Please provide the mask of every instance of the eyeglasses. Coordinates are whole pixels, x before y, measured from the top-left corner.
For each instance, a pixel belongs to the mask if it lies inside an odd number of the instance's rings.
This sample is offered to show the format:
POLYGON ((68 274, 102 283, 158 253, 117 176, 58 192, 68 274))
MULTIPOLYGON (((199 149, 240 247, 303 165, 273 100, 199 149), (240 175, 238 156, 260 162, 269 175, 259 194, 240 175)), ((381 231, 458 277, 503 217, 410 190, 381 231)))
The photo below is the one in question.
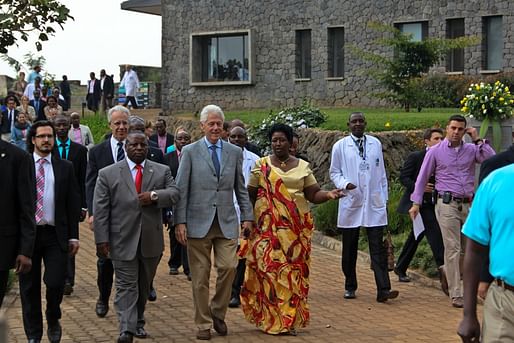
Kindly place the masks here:
POLYGON ((46 135, 42 134, 44 135, 35 135, 35 138, 42 139, 49 139, 49 140, 54 138, 54 136, 52 135, 46 135))
POLYGON ((122 126, 128 126, 128 122, 126 121, 116 121, 111 124, 117 127, 122 126))

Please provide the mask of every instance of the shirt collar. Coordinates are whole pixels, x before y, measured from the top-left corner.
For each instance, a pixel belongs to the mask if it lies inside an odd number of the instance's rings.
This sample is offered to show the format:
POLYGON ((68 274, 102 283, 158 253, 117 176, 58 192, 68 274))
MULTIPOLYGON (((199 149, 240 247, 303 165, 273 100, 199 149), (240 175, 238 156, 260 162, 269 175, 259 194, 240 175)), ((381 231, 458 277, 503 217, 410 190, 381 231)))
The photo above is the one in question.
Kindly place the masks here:
POLYGON ((219 140, 214 144, 212 144, 204 135, 204 140, 208 148, 209 148, 213 145, 215 145, 218 147, 216 148, 222 149, 222 141, 221 139, 217 139, 219 140))
POLYGON ((58 143, 60 143, 57 145, 64 144, 67 146, 71 145, 70 144, 70 140, 68 137, 67 140, 63 142, 61 141, 57 138, 58 143))
MULTIPOLYGON (((129 166, 129 169, 132 170, 134 169, 137 164, 131 160, 127 157, 126 156, 126 160, 129 166)), ((140 164, 143 168, 144 169, 145 164, 146 160, 143 160, 140 164)))
POLYGON ((51 152, 48 156, 44 157, 41 156, 34 151, 33 154, 33 156, 34 162, 38 162, 40 159, 44 159, 48 162, 51 163, 51 155, 52 157, 51 152))
MULTIPOLYGON (((456 148, 451 146, 451 142, 445 137, 443 141, 446 144, 444 145, 450 148, 456 148)), ((462 141, 461 141, 458 147, 462 146, 464 142, 462 141)))

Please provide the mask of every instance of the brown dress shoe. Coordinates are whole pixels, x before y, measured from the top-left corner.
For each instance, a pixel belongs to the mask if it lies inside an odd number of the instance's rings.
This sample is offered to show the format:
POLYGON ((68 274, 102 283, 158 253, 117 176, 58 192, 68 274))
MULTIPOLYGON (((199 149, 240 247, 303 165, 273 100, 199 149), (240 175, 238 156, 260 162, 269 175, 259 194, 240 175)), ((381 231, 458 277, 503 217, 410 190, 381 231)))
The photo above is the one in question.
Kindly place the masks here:
POLYGON ((210 340, 211 338, 211 333, 210 329, 207 329, 203 330, 199 329, 197 333, 196 338, 199 340, 210 340))
POLYGON ((227 335, 228 330, 225 321, 216 317, 213 315, 212 314, 213 326, 214 330, 221 336, 223 336, 227 335))
POLYGON ((456 308, 463 308, 464 302, 462 297, 454 297, 456 298, 452 298, 452 306, 456 308))

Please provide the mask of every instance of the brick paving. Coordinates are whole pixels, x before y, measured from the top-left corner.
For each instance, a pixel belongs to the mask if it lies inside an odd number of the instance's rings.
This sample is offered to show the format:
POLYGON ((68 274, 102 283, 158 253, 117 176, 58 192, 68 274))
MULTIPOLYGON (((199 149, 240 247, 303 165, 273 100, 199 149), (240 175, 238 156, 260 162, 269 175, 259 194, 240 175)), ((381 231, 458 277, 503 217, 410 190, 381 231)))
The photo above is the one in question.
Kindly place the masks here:
MULTIPOLYGON (((340 269, 340 254, 315 244, 313 250, 310 299, 311 323, 307 328, 300 329, 298 336, 273 336, 262 333, 244 319, 240 309, 229 309, 226 320, 229 328, 229 336, 219 337, 213 332, 212 341, 217 342, 356 342, 459 342, 456 329, 463 311, 451 307, 448 298, 439 290, 414 283, 399 284, 392 273, 392 288, 400 290, 400 298, 381 305, 375 301, 375 283, 368 264, 359 262, 358 267, 359 288, 356 300, 343 300, 343 278, 340 269)), ((111 301, 109 314, 104 318, 97 318, 94 309, 98 293, 96 285, 96 258, 92 234, 83 223, 81 229, 81 248, 77 258, 76 284, 74 293, 63 300, 62 309, 63 342, 115 342, 118 335, 117 321, 111 301)), ((169 250, 167 250, 160 264, 155 281, 158 297, 156 302, 148 303, 146 312, 147 330, 150 335, 146 340, 135 339, 136 342, 195 342, 196 330, 193 321, 190 283, 183 274, 176 276, 168 275, 167 261, 169 250)), ((18 296, 6 312, 9 328, 9 342, 26 342, 22 321, 20 300, 18 296)), ((211 281, 215 281, 213 271, 211 281)), ((47 342, 47 338, 43 336, 43 342, 47 342)))

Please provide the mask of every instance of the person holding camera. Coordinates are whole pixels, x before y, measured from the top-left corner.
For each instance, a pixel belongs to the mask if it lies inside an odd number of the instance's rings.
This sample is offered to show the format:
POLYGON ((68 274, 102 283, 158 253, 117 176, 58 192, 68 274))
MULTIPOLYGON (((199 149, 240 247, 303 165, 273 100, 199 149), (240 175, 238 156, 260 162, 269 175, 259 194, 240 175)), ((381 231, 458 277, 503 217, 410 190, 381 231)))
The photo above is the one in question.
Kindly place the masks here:
POLYGON ((411 196, 413 204, 409 211, 410 216, 413 220, 418 215, 423 198, 424 191, 431 175, 435 174, 435 188, 438 194, 435 210, 443 238, 444 250, 444 263, 452 306, 458 308, 463 308, 463 295, 460 276, 461 234, 461 228, 467 217, 472 199, 474 195, 475 169, 475 163, 481 163, 496 153, 486 140, 479 138, 476 128, 466 128, 466 119, 461 115, 456 114, 451 116, 446 127, 446 136, 444 140, 427 151, 416 182, 414 191, 411 196), (463 143, 464 134, 469 134, 474 143, 463 143))

